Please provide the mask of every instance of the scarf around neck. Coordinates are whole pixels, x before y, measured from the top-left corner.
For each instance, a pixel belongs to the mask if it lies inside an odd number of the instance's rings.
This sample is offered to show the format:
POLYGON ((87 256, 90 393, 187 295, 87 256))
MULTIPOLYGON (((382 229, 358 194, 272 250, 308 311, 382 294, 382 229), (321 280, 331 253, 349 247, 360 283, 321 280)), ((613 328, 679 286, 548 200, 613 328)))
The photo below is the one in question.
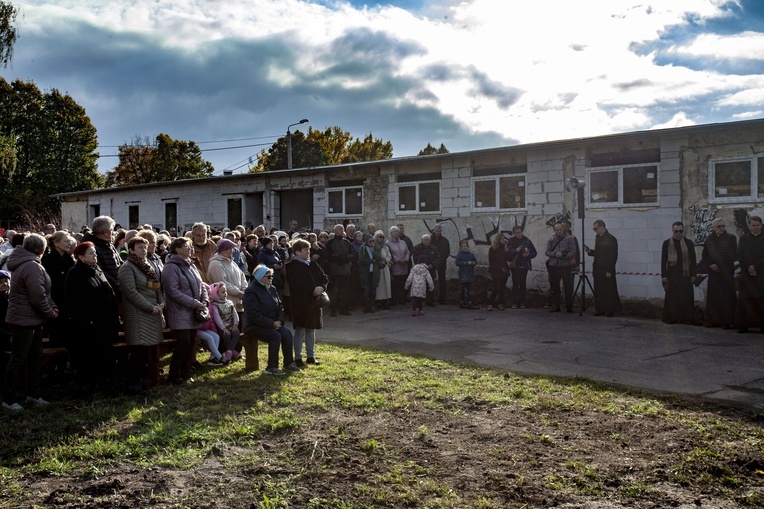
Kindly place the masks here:
POLYGON ((127 259, 129 261, 136 265, 146 276, 149 282, 155 283, 159 283, 160 281, 153 269, 146 260, 138 257, 134 253, 130 252, 127 259))
MULTIPOLYGON (((678 241, 681 247, 682 257, 682 271, 683 277, 690 277, 689 260, 688 248, 684 238, 678 241)), ((672 267, 676 266, 678 256, 673 236, 669 238, 668 253, 668 266, 672 267)))

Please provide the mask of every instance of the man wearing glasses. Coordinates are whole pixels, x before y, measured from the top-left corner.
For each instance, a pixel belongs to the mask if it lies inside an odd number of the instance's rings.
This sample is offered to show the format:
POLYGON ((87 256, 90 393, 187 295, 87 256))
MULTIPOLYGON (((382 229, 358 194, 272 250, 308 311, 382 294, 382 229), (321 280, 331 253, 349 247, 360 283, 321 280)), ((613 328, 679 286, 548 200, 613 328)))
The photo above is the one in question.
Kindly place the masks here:
POLYGON ((593 228, 596 235, 595 240, 595 248, 591 249, 585 245, 584 249, 586 253, 595 258, 592 269, 594 282, 595 310, 594 316, 605 316, 610 317, 614 316, 614 312, 622 310, 620 298, 618 291, 616 277, 616 264, 618 256, 618 246, 616 238, 608 232, 604 220, 595 220, 593 228))
POLYGON ((693 243, 683 235, 685 226, 680 221, 672 224, 672 236, 664 242, 662 247, 661 268, 662 283, 665 293, 662 319, 664 323, 675 324, 673 323, 693 324, 694 296, 693 284, 696 279, 696 255, 693 243))
POLYGON ((705 326, 710 327, 720 326, 725 329, 730 329, 733 323, 734 314, 736 305, 736 292, 734 278, 734 264, 737 248, 737 240, 735 236, 726 232, 724 219, 718 218, 712 222, 712 233, 706 237, 702 254, 702 262, 708 271, 708 284, 706 300, 706 307, 705 326))

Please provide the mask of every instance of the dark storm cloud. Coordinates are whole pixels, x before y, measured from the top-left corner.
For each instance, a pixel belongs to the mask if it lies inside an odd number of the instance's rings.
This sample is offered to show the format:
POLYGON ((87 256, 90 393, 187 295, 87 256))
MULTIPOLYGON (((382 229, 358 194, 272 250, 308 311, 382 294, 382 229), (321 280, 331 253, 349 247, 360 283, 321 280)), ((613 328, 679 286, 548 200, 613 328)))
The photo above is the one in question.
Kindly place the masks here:
POLYGON ((463 79, 471 83, 471 93, 476 96, 484 97, 495 101, 500 108, 505 110, 517 102, 522 94, 521 90, 490 79, 486 73, 478 70, 474 66, 465 67, 442 64, 434 64, 423 68, 420 72, 422 78, 433 81, 445 82, 463 79))
POLYGON ((647 79, 638 79, 630 82, 618 83, 614 83, 613 86, 619 90, 625 92, 637 88, 653 85, 653 82, 647 79))
MULTIPOLYGON (((415 154, 429 141, 435 144, 445 143, 451 150, 511 142, 494 133, 475 135, 460 122, 431 108, 407 104, 401 100, 404 96, 432 100, 436 97, 415 77, 399 77, 394 71, 401 59, 427 51, 418 44, 366 29, 353 29, 324 47, 300 48, 293 33, 259 40, 227 39, 206 44, 192 50, 162 44, 158 36, 126 32, 113 32, 87 23, 70 21, 65 25, 53 25, 25 32, 23 43, 17 47, 13 73, 21 78, 32 75, 41 89, 59 88, 83 105, 97 129, 101 145, 114 145, 129 142, 136 136, 154 136, 162 131, 174 138, 200 141, 262 135, 277 136, 284 133, 287 124, 306 117, 317 130, 337 124, 358 138, 370 133, 393 142, 396 157, 415 154), (317 71, 298 63, 302 51, 308 51, 318 60, 317 71)), ((473 80, 478 91, 504 101, 504 92, 478 73, 461 71, 473 80)), ((228 159, 246 160, 261 149, 253 147, 228 155, 228 159)), ((101 171, 112 169, 117 159, 100 159, 101 171)), ((101 154, 117 153, 114 147, 101 147, 101 154)), ((224 154, 204 153, 207 158, 224 154)), ((268 147, 275 139, 265 140, 268 147)))

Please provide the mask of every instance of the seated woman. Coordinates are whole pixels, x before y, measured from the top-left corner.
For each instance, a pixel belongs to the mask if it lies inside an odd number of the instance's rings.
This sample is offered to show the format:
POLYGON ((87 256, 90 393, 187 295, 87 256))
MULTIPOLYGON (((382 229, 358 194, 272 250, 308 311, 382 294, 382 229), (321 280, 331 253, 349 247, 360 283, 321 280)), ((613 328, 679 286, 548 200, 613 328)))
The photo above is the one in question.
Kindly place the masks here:
POLYGON ((269 344, 267 366, 263 373, 269 375, 284 375, 285 371, 280 370, 278 355, 280 346, 284 359, 285 369, 291 371, 301 371, 294 362, 293 353, 293 339, 292 332, 284 326, 285 314, 281 300, 276 289, 272 284, 273 278, 273 270, 263 265, 258 265, 254 272, 253 279, 246 291, 244 296, 245 332, 269 344))

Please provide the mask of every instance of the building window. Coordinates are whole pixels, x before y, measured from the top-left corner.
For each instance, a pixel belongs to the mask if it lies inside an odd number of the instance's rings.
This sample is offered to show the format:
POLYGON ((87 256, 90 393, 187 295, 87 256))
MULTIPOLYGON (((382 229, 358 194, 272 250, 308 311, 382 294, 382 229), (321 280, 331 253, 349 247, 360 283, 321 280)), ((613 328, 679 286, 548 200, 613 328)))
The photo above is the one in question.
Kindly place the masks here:
POLYGON ((498 176, 487 178, 485 177, 473 179, 473 210, 478 212, 523 210, 526 208, 525 197, 525 175, 510 175, 508 176, 498 176))
POLYGON ((358 216, 363 215, 363 190, 362 186, 353 186, 351 187, 345 187, 331 188, 327 189, 328 212, 327 215, 344 216, 358 216))
POLYGON ((589 205, 598 207, 619 206, 657 206, 659 202, 658 187, 658 180, 659 164, 637 164, 616 167, 598 168, 589 172, 589 205))
POLYGON ((753 157, 722 159, 714 159, 710 160, 709 179, 709 203, 745 202, 764 199, 764 156, 758 155, 753 157))
POLYGON ((440 181, 424 181, 426 182, 406 183, 400 183, 397 187, 397 209, 398 213, 436 213, 440 211, 440 181))

